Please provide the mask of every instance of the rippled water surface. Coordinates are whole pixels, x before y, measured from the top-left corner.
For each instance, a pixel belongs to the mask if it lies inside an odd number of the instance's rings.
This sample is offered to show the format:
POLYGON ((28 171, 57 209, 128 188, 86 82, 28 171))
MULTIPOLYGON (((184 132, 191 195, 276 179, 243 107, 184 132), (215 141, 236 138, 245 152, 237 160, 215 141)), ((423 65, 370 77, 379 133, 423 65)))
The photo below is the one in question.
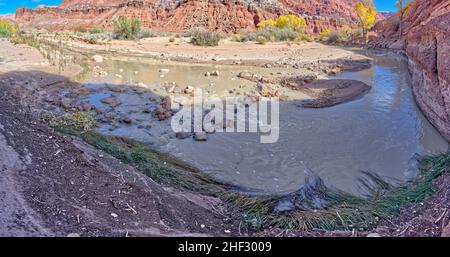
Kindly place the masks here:
POLYGON ((404 182, 417 175, 418 170, 415 164, 415 154, 430 154, 448 151, 448 144, 428 122, 417 107, 412 96, 406 62, 401 58, 381 55, 375 57, 374 67, 365 71, 344 73, 336 77, 360 80, 373 86, 370 93, 355 101, 324 109, 301 109, 292 102, 285 102, 280 104, 280 141, 275 144, 259 144, 259 135, 251 134, 240 134, 218 133, 211 137, 207 142, 199 143, 188 140, 174 142, 166 147, 167 151, 193 164, 209 174, 223 181, 262 193, 285 193, 297 190, 304 184, 305 170, 309 169, 320 176, 328 186, 355 193, 360 193, 357 179, 361 177, 361 171, 373 172, 391 181, 404 182))

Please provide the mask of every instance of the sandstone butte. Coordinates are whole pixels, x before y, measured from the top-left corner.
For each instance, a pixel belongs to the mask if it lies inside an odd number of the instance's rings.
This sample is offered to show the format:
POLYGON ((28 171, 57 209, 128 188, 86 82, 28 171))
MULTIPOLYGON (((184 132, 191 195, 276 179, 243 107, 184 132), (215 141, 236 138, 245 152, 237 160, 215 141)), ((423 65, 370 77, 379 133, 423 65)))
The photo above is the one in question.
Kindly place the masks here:
POLYGON ((373 42, 373 46, 380 47, 395 48, 400 49, 405 51, 409 58, 409 68, 412 75, 412 83, 414 95, 419 106, 430 121, 450 141, 450 0, 416 0, 416 2, 406 16, 404 20, 404 28, 402 37, 400 38, 398 27, 398 18, 393 17, 377 25, 376 29, 381 36, 373 42))
POLYGON ((283 14, 294 13, 303 15, 307 20, 309 31, 319 32, 326 28, 339 28, 345 25, 354 25, 356 21, 353 7, 357 0, 318 0, 314 1, 304 0, 165 0, 101 0, 97 1, 91 0, 64 0, 60 5, 55 7, 41 6, 35 9, 23 8, 17 8, 15 19, 24 26, 54 30, 96 27, 110 28, 113 20, 122 15, 129 17, 137 16, 141 18, 144 26, 156 30, 178 32, 194 28, 201 28, 228 33, 236 33, 255 30, 257 25, 261 20, 278 17, 283 14))

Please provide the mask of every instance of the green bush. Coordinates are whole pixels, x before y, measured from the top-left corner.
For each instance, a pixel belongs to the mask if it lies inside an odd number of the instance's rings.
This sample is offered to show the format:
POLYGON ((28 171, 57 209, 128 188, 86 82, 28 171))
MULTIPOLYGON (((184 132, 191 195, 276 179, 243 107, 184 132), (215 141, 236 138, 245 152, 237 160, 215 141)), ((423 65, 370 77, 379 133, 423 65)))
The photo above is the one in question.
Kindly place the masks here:
POLYGON ((124 16, 120 16, 117 20, 114 21, 114 30, 113 37, 116 39, 121 39, 132 40, 138 37, 139 33, 140 33, 142 24, 140 19, 136 17, 129 19, 128 18, 124 16))
POLYGON ((0 38, 8 38, 12 37, 15 33, 17 29, 18 28, 6 20, 0 19, 0 38))
POLYGON ((258 36, 257 41, 259 44, 263 45, 267 43, 267 39, 263 36, 258 36))
POLYGON ((98 34, 103 33, 103 30, 101 28, 97 27, 94 27, 88 30, 90 31, 87 31, 91 34, 98 34))
POLYGON ((195 45, 202 46, 218 46, 219 43, 222 38, 220 34, 204 30, 190 30, 187 35, 191 37, 191 43, 195 45))
POLYGON ((86 33, 87 31, 87 29, 82 27, 79 27, 75 29, 75 32, 78 33, 86 33))
POLYGON ((238 37, 234 37, 233 40, 240 42, 255 41, 259 42, 259 38, 264 38, 268 40, 273 42, 282 41, 311 41, 312 39, 307 35, 304 32, 288 28, 267 27, 260 29, 256 32, 245 35, 238 37))
POLYGON ((345 27, 338 31, 334 31, 330 29, 326 29, 319 34, 318 40, 323 42, 332 43, 345 43, 351 41, 355 36, 357 32, 354 32, 351 28, 347 27, 345 27))
POLYGON ((10 39, 10 42, 14 44, 24 44, 30 46, 30 47, 39 48, 39 41, 35 36, 31 34, 27 34, 23 32, 19 31, 10 39))
POLYGON ((155 37, 157 36, 157 34, 150 30, 146 29, 142 29, 139 33, 137 37, 140 39, 155 37))

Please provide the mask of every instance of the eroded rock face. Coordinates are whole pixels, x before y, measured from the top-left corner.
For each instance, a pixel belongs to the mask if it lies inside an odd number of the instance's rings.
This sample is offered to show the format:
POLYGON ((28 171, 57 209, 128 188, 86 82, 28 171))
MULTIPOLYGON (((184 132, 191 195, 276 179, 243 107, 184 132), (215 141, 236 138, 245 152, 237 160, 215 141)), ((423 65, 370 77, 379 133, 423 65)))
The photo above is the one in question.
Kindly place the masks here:
POLYGON ((262 20, 279 17, 279 15, 291 13, 301 14, 306 17, 309 31, 319 32, 326 28, 339 28, 345 25, 354 25, 356 21, 353 10, 355 0, 337 0, 333 1, 325 0, 310 1, 302 0, 163 0, 114 0, 110 1, 102 0, 98 1, 88 0, 65 0, 59 7, 40 7, 35 9, 23 8, 17 9, 16 18, 22 25, 53 30, 85 28, 99 26, 106 28, 111 27, 113 19, 121 15, 131 17, 136 16, 140 17, 144 26, 152 29, 168 31, 185 31, 192 28, 200 28, 229 33, 235 33, 255 30, 258 23, 262 20))
POLYGON ((393 17, 377 25, 376 29, 380 35, 373 43, 374 46, 381 47, 385 47, 405 50, 409 58, 409 65, 412 76, 413 84, 413 90, 418 104, 424 113, 428 118, 449 141, 450 139, 450 0, 417 0, 411 8, 403 23, 403 34, 400 38, 399 27, 399 21, 398 17, 393 17))
POLYGON ((412 25, 406 36, 406 51, 410 59, 409 64, 413 79, 413 87, 416 98, 419 105, 429 119, 441 132, 450 141, 450 0, 421 1, 417 1, 417 4, 412 11, 412 16, 408 18, 412 25))

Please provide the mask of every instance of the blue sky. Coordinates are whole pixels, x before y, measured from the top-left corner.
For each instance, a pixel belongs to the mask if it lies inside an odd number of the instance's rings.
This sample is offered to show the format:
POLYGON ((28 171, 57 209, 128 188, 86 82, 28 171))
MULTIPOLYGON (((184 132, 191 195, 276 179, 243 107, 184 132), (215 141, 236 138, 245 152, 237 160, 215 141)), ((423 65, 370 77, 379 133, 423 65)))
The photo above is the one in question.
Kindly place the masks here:
MULTIPOLYGON (((0 14, 10 13, 14 13, 16 8, 19 7, 36 7, 36 6, 41 4, 48 5, 52 6, 60 4, 63 0, 0 0, 0 14)), ((390 11, 394 10, 394 6, 395 0, 373 0, 376 5, 379 11, 390 11)))
POLYGON ((15 9, 18 7, 35 7, 42 4, 51 6, 58 5, 63 1, 61 0, 0 0, 0 14, 13 13, 15 13, 15 9))

